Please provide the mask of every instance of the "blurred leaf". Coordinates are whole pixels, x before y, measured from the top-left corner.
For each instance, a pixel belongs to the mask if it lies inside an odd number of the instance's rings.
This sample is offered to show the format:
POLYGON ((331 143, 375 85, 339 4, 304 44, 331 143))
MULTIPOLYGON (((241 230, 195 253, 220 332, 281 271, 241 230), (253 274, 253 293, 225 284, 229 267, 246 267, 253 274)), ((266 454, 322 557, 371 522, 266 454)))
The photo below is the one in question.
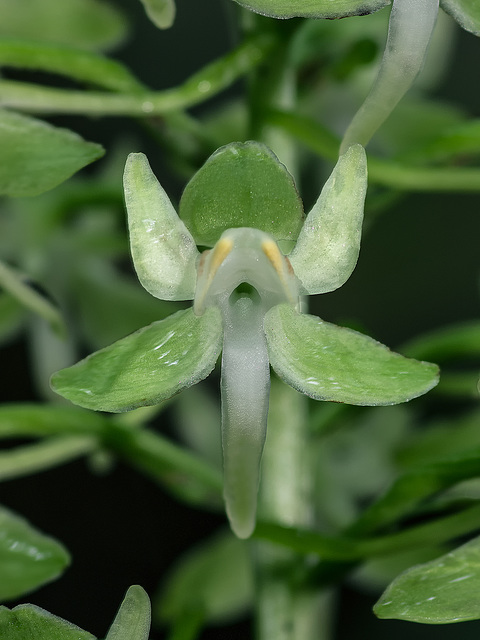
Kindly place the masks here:
POLYGON ((71 461, 77 458, 94 452, 98 447, 96 439, 86 436, 65 436, 44 440, 38 443, 15 447, 6 451, 0 451, 0 481, 8 480, 37 473, 71 461))
POLYGON ((480 5, 477 0, 440 0, 440 4, 443 10, 450 14, 464 29, 478 36, 480 35, 480 5))
POLYGON ((87 411, 72 406, 27 403, 23 404, 0 404, 0 438, 39 437, 61 435, 85 435, 100 436, 110 423, 107 417, 96 413, 87 411))
POLYGON ((154 602, 154 610, 162 621, 172 624, 177 620, 190 615, 190 612, 203 611, 205 623, 220 623, 240 615, 253 603, 253 578, 248 546, 230 533, 222 533, 201 544, 183 556, 163 586, 161 596, 154 602))
POLYGON ((53 331, 60 336, 64 337, 66 333, 66 329, 63 318, 55 305, 44 295, 35 288, 27 283, 24 278, 13 269, 6 264, 0 261, 0 286, 7 291, 27 309, 37 314, 42 318, 47 321, 53 331))
POLYGON ((23 320, 25 319, 25 308, 11 295, 4 293, 0 293, 0 342, 8 339, 16 333, 21 328, 23 320))
POLYGON ((92 50, 101 50, 113 47, 121 42, 126 35, 126 23, 118 10, 111 4, 103 0, 70 0, 60 3, 56 0, 23 0, 20 5, 17 0, 0 0, 0 35, 18 38, 44 41, 92 50))
POLYGON ((356 15, 364 15, 375 11, 389 4, 391 0, 336 0, 333 4, 331 0, 301 0, 301 4, 296 0, 235 0, 241 5, 258 13, 269 16, 279 18, 303 17, 320 18, 328 18, 330 19, 356 15))
POLYGON ((472 321, 459 324, 446 326, 418 337, 402 346, 402 350, 406 355, 417 358, 433 359, 442 362, 457 358, 476 357, 480 355, 480 321, 472 321))
MULTIPOLYGON (((34 528, 24 519, 5 508, 0 506, 0 601, 14 599, 58 577, 69 564, 70 560, 69 554, 61 544, 52 538, 46 536, 34 528)), ((5 629, 10 626, 4 621, 9 618, 2 607, 0 617, 0 639, 5 640, 11 636, 5 634, 5 629)), ((18 634, 18 638, 25 640, 26 636, 18 634)), ((38 640, 39 636, 32 636, 32 640, 38 640)))
POLYGON ((12 39, 0 39, 0 66, 39 70, 63 75, 82 82, 91 83, 107 89, 122 92, 132 92, 142 90, 143 86, 124 65, 118 62, 98 54, 80 49, 75 49, 70 46, 60 46, 46 43, 12 39))
POLYGON ((0 168, 0 194, 15 196, 33 196, 53 188, 68 178, 86 165, 101 157, 104 152, 100 145, 86 141, 70 130, 55 127, 43 121, 5 110, 0 110, 0 147, 2 151, 2 162, 0 168))
POLYGON ((141 0, 147 14, 151 21, 160 29, 166 29, 172 26, 175 18, 176 8, 174 0, 141 0))
POLYGON ((179 305, 168 301, 161 301, 153 297, 132 278, 128 278, 115 271, 112 265, 104 261, 84 261, 82 268, 78 270, 71 285, 75 298, 77 319, 89 344, 94 348, 101 348, 157 320, 162 319, 178 310, 179 305))
POLYGON ((432 364, 405 358, 369 337, 351 330, 325 322, 314 316, 298 313, 291 305, 283 304, 272 308, 265 316, 265 328, 271 365, 281 378, 296 389, 317 400, 326 400, 358 405, 385 405, 401 403, 424 394, 438 383, 438 368, 432 364))
POLYGON ((34 605, 28 604, 18 606, 11 610, 0 606, 0 637, 4 640, 95 640, 94 636, 74 625, 34 605))
POLYGON ((105 640, 148 640, 150 630, 151 610, 149 597, 142 587, 133 584, 128 590, 117 614, 110 628, 105 640))
POLYGON ((365 196, 367 187, 367 169, 365 151, 360 145, 353 145, 339 159, 331 175, 325 184, 319 198, 308 215, 298 237, 297 243, 289 256, 295 274, 299 279, 305 291, 310 294, 318 294, 332 291, 343 285, 350 276, 356 264, 360 247, 361 234, 365 196))
POLYGON ((164 320, 156 322, 91 355, 70 368, 61 370, 52 376, 52 388, 58 393, 78 405, 95 410, 118 412, 126 411, 142 406, 156 404, 207 377, 214 367, 221 349, 223 330, 219 309, 211 306, 201 317, 195 316, 192 309, 180 311, 164 320))
POLYGON ((390 585, 374 607, 375 614, 382 619, 399 619, 430 624, 442 624, 472 620, 480 618, 480 601, 477 595, 480 590, 480 538, 476 538, 431 562, 413 567, 402 574, 390 585))
POLYGON ((217 150, 198 171, 187 185, 181 199, 179 213, 198 245, 213 246, 225 230, 236 227, 250 227, 270 233, 277 241, 295 241, 303 223, 303 206, 295 187, 293 179, 286 169, 266 146, 257 142, 249 141, 245 143, 232 143, 217 150))

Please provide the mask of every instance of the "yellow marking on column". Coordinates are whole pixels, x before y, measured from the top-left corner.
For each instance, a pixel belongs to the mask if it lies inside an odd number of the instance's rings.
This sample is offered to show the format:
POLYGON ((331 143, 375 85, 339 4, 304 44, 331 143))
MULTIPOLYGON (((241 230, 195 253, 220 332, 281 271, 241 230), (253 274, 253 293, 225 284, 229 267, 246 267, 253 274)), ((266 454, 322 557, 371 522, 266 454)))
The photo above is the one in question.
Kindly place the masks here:
POLYGON ((212 251, 208 251, 208 256, 202 260, 203 256, 206 252, 203 253, 200 261, 203 276, 203 269, 208 266, 208 270, 205 283, 201 290, 196 292, 194 303, 194 312, 198 315, 203 314, 203 307, 206 296, 213 280, 219 268, 231 251, 232 251, 234 244, 233 240, 229 238, 221 238, 216 244, 212 251))
POLYGON ((264 240, 261 245, 262 250, 274 268, 283 286, 284 290, 291 302, 296 302, 292 298, 292 296, 288 286, 285 272, 286 268, 289 271, 285 256, 282 254, 274 240, 264 240))

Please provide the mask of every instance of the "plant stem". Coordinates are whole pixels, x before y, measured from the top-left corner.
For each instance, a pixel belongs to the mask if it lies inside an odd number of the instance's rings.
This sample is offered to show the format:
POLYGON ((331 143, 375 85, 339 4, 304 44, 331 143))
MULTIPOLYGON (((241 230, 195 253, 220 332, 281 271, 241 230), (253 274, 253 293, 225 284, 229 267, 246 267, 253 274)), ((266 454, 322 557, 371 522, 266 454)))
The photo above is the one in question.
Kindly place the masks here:
POLYGON ((122 93, 73 91, 14 81, 0 80, 0 106, 11 107, 35 113, 68 113, 84 115, 133 116, 152 116, 190 107, 203 102, 228 87, 263 61, 275 44, 275 39, 262 33, 261 35, 247 40, 234 50, 222 58, 211 63, 191 77, 179 87, 162 91, 151 91, 122 93))
MULTIPOLYGON (((278 380, 273 378, 271 391, 267 438, 262 467, 262 476, 260 492, 260 507, 262 516, 290 526, 311 526, 313 518, 310 496, 311 490, 310 464, 306 436, 306 398, 278 380)), ((258 543, 255 549, 258 582, 257 597, 257 632, 259 640, 317 640, 327 638, 328 624, 323 625, 325 635, 319 630, 319 619, 325 621, 326 601, 327 595, 294 586, 294 576, 302 562, 294 552, 267 543, 258 543)))

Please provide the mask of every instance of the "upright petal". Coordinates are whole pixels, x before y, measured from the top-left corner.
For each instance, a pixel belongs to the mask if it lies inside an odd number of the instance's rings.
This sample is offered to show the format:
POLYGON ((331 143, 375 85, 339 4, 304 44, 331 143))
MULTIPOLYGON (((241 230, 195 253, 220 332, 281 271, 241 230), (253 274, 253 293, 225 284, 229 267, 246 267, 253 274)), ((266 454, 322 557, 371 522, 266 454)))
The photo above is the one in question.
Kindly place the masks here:
POLYGON ((317 294, 333 291, 344 284, 351 274, 356 264, 360 248, 364 203, 367 186, 367 169, 365 152, 362 146, 354 145, 348 149, 346 153, 340 157, 330 177, 324 186, 316 203, 308 215, 297 241, 296 245, 289 257, 293 270, 303 286, 304 293, 317 294))
POLYGON ((196 285, 196 264, 198 253, 194 239, 178 216, 167 195, 155 177, 144 154, 140 153, 133 153, 128 156, 124 174, 124 186, 130 236, 131 251, 135 268, 140 281, 144 288, 155 297, 166 300, 186 300, 193 299, 196 285))

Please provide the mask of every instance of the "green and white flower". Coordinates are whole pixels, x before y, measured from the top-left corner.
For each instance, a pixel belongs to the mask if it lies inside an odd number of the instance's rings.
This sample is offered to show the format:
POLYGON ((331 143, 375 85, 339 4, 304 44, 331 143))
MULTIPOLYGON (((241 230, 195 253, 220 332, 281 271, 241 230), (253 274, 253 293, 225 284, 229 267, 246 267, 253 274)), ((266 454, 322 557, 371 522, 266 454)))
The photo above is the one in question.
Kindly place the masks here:
POLYGON ((360 144, 350 147, 340 158, 314 207, 304 220, 303 207, 292 178, 276 157, 260 142, 233 143, 216 151, 186 186, 177 214, 142 153, 129 155, 124 179, 132 256, 140 282, 156 298, 171 300, 193 300, 193 306, 140 330, 53 376, 52 388, 71 401, 89 409, 119 412, 160 402, 209 376, 222 352, 221 394, 222 398, 222 436, 224 456, 224 494, 231 527, 239 537, 248 537, 254 529, 260 464, 266 433, 271 366, 279 377, 299 391, 315 399, 362 405, 385 405, 403 402, 429 391, 437 382, 437 366, 402 357, 365 335, 323 321, 300 311, 302 296, 329 292, 343 285, 354 269, 359 251, 367 178, 365 154, 360 144), (210 247, 201 254, 196 246, 210 247))

